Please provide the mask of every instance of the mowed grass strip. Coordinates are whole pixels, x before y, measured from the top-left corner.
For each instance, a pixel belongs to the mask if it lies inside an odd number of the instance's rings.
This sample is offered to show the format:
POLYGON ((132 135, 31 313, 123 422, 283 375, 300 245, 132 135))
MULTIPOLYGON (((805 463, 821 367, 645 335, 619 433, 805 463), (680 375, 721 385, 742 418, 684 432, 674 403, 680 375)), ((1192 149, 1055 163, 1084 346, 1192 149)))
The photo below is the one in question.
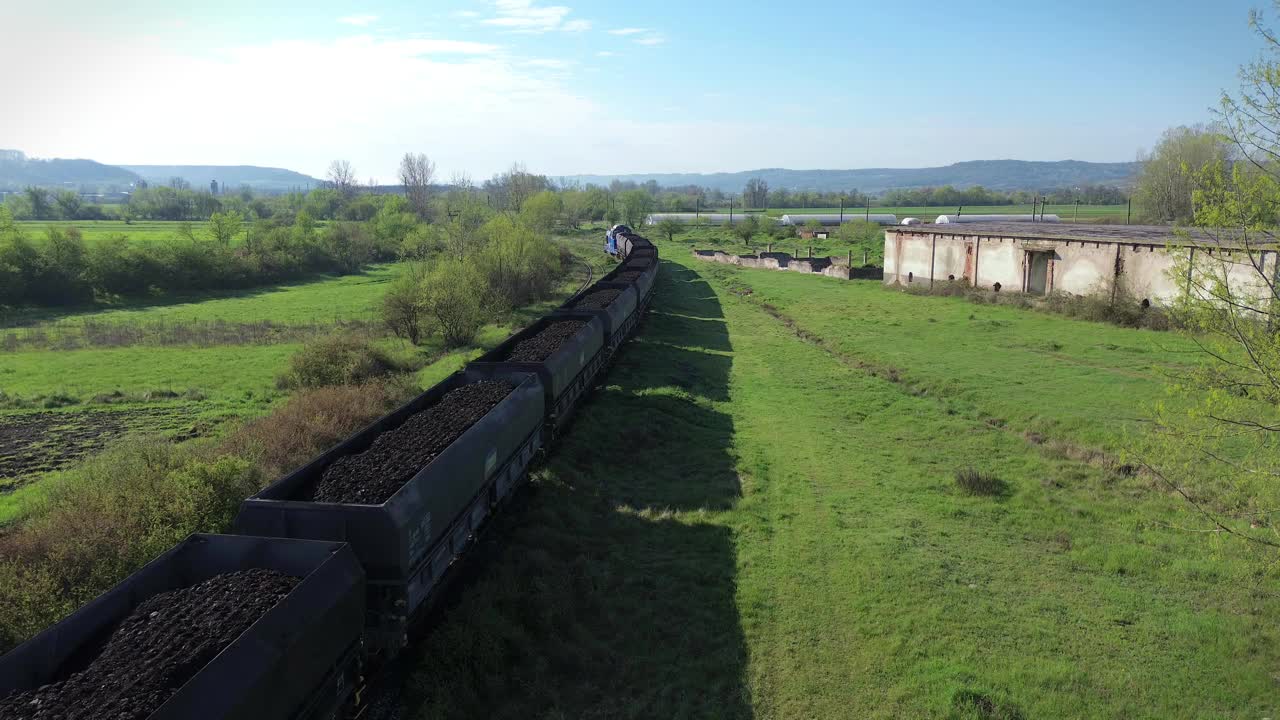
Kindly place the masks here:
POLYGON ((1119 453, 1145 427, 1154 404, 1170 400, 1166 388, 1172 375, 1203 359, 1192 340, 1177 333, 1131 329, 1012 307, 975 303, 963 298, 918 296, 896 291, 877 281, 847 281, 801 273, 747 270, 701 262, 699 272, 791 322, 797 331, 819 340, 837 354, 880 371, 938 399, 952 412, 962 412, 1050 439, 1061 439, 1119 453))
MULTIPOLYGON (((654 311, 531 488, 496 523, 437 629, 420 648, 407 706, 416 717, 1129 717, 1178 718, 1262 716, 1275 712, 1280 653, 1274 580, 1197 536, 1163 526, 1178 513, 1177 502, 1160 494, 1133 494, 1091 465, 1046 456, 1015 433, 949 408, 936 397, 844 361, 720 281, 706 282, 707 265, 678 255, 664 262, 654 311), (969 469, 1000 479, 1002 493, 976 496, 957 484, 957 473, 969 469)), ((934 343, 918 361, 946 353, 934 343)))

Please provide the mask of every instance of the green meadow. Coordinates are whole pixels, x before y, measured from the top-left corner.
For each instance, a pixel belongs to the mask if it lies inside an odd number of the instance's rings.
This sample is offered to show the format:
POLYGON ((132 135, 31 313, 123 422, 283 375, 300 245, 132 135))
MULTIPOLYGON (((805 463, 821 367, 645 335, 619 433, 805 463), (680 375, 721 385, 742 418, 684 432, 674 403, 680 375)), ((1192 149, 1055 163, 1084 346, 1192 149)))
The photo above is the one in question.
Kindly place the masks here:
MULTIPOLYGON (((377 315, 388 286, 406 267, 399 263, 373 266, 362 273, 345 276, 319 276, 309 281, 248 290, 165 297, 90 308, 22 310, 22 326, 0 329, 0 419, 40 414, 43 427, 64 429, 83 443, 103 421, 125 423, 130 431, 186 437, 221 433, 227 422, 262 415, 289 393, 277 383, 293 355, 311 338, 343 330, 369 335, 401 362, 418 367, 417 384, 426 388, 559 304, 591 276, 598 277, 609 267, 591 231, 564 239, 581 262, 573 264, 556 294, 546 300, 517 310, 484 326, 471 346, 448 349, 435 337, 416 347, 389 334, 377 315)), ((67 448, 23 440, 0 438, 0 449, 7 453, 38 451, 40 470, 0 480, 0 525, 19 515, 47 468, 62 467, 67 448)))
POLYGON ((121 220, 78 221, 45 220, 43 221, 21 221, 17 223, 28 237, 37 242, 42 240, 47 229, 51 227, 60 228, 74 227, 80 231, 86 243, 91 244, 103 238, 119 235, 123 235, 133 240, 154 241, 164 241, 176 236, 184 227, 189 227, 199 235, 207 223, 202 221, 189 222, 138 220, 127 223, 121 220))
MULTIPOLYGON (((1042 207, 1045 214, 1057 214, 1065 222, 1078 221, 1094 221, 1105 218, 1122 222, 1126 219, 1127 205, 1092 205, 1052 204, 1042 207)), ((931 223, 938 215, 954 215, 959 208, 955 206, 905 207, 870 207, 870 214, 894 214, 901 220, 912 216, 931 223)), ((1029 205, 963 206, 962 215, 994 214, 1007 215, 1023 214, 1031 215, 1033 208, 1029 205)), ((768 214, 777 216, 791 214, 840 213, 840 207, 819 209, 797 208, 767 209, 768 214)), ((866 208, 844 208, 845 216, 855 219, 866 212, 866 208)), ((1037 213, 1042 209, 1038 204, 1035 209, 1037 213)))
POLYGON ((1115 328, 1024 310, 897 293, 877 284, 719 266, 692 259, 684 245, 662 244, 664 262, 652 312, 539 474, 481 542, 466 581, 447 599, 442 621, 418 649, 404 689, 409 717, 932 718, 1156 718, 1273 717, 1280 708, 1280 603, 1275 566, 1224 540, 1181 530, 1187 506, 1141 477, 1055 449, 1054 441, 1103 450, 1122 447, 1142 425, 1143 406, 1162 395, 1161 369, 1185 362, 1185 342, 1172 335, 1115 328), (986 478, 985 488, 957 482, 961 474, 986 478))

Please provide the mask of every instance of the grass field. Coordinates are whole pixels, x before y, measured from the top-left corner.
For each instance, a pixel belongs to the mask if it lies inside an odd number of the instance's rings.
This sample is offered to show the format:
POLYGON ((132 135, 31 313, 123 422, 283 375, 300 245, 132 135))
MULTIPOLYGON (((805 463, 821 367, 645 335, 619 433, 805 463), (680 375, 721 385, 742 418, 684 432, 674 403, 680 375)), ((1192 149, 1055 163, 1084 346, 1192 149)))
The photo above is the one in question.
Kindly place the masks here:
MULTIPOLYGON (((1048 214, 1057 214, 1064 222, 1079 221, 1094 221, 1105 218, 1113 221, 1124 222, 1128 207, 1124 205, 1082 205, 1077 208, 1070 204, 1060 205, 1047 205, 1044 212, 1048 214)), ((907 217, 916 217, 931 223, 938 215, 957 213, 957 206, 933 206, 929 207, 870 207, 871 214, 895 214, 901 220, 907 217)), ((1032 205, 1000 205, 996 206, 965 206, 962 214, 1032 214, 1032 205)), ((785 214, 835 214, 841 212, 839 207, 827 208, 769 208, 764 212, 771 216, 779 217, 785 214)), ((860 208, 844 208, 845 216, 855 219, 867 210, 860 208)), ((728 212, 728 207, 703 212, 728 212)), ((742 212, 740 207, 735 212, 742 212)))
MULTIPOLYGON (((862 265, 864 256, 868 264, 883 266, 884 238, 883 232, 877 232, 871 240, 863 242, 851 242, 835 237, 807 240, 794 237, 778 241, 762 233, 757 235, 748 243, 734 236, 724 226, 693 227, 675 236, 673 247, 679 248, 678 252, 687 253, 694 249, 715 249, 734 254, 754 254, 771 249, 776 252, 784 252, 800 257, 806 256, 811 248, 814 256, 836 256, 847 257, 852 253, 854 265, 862 265)), ((651 228, 646 228, 650 237, 661 237, 651 228)))
POLYGON ((931 718, 1156 718, 1273 717, 1280 708, 1280 602, 1274 565, 1256 564, 1230 545, 1176 529, 1186 507, 1142 481, 1051 452, 1028 431, 1115 447, 1139 424, 1141 405, 1161 392, 1156 370, 1183 357, 1173 336, 1088 324, 1032 312, 892 293, 878 285, 715 266, 689 258, 685 247, 666 244, 655 309, 538 476, 482 542, 468 581, 450 599, 441 624, 416 651, 417 665, 406 684, 406 706, 412 717, 931 718), (991 496, 968 494, 954 479, 968 467, 995 479, 991 496))
MULTIPOLYGON (((555 295, 485 326, 471 346, 450 350, 434 338, 417 347, 386 335, 376 315, 388 285, 404 266, 392 264, 372 267, 366 273, 250 290, 137 302, 111 309, 23 311, 24 327, 0 330, 0 430, 0 526, 18 516, 46 472, 64 466, 123 432, 148 432, 187 436, 217 434, 228 420, 260 415, 288 393, 277 387, 277 379, 307 338, 336 331, 339 325, 370 333, 392 354, 422 367, 416 380, 423 387, 430 386, 561 302, 585 281, 586 269, 575 265, 555 295)), ((598 278, 608 266, 593 232, 562 238, 598 278)))
POLYGON ((318 276, 303 282, 241 290, 232 290, 191 295, 171 295, 150 299, 128 299, 113 307, 97 305, 81 308, 23 308, 21 318, 24 325, 36 322, 52 332, 57 328, 48 326, 60 320, 111 322, 194 322, 219 320, 241 322, 268 320, 280 323, 306 323, 344 319, 367 318, 376 308, 389 283, 401 269, 397 264, 373 265, 363 273, 346 276, 318 276))
POLYGON ((112 235, 123 235, 135 240, 163 241, 175 236, 182 226, 189 225, 198 236, 207 223, 203 221, 188 222, 139 220, 129 223, 119 220, 104 220, 102 221, 21 221, 17 223, 29 238, 38 242, 43 239, 46 229, 50 227, 75 227, 80 230, 85 241, 89 244, 112 235))

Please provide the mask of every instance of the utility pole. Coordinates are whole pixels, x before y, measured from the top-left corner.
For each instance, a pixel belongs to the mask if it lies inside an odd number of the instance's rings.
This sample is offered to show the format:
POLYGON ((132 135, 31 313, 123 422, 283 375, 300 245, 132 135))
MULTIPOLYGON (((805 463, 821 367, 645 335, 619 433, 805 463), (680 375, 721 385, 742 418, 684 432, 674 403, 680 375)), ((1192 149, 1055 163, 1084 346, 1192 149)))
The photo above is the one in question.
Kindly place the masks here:
POLYGON ((700 196, 695 198, 696 203, 695 216, 695 220, 700 219, 700 196))
POLYGON ((1128 206, 1126 220, 1126 225, 1130 224, 1131 217, 1132 203, 1132 197, 1130 196, 1127 201, 1128 206))
POLYGON ((845 198, 841 195, 840 202, 840 224, 843 224, 843 218, 845 198))
POLYGON ((1080 203, 1079 199, 1075 199, 1075 205, 1073 213, 1073 222, 1076 222, 1078 219, 1078 211, 1080 203))

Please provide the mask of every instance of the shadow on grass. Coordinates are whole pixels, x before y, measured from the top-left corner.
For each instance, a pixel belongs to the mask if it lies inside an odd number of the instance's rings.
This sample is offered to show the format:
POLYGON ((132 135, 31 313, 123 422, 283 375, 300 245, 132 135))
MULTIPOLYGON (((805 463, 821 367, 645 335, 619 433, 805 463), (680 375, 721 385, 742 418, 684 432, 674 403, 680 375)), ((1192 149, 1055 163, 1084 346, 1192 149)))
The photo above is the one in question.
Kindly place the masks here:
POLYGON ((497 520, 472 559, 476 574, 447 598, 440 622, 414 651, 414 668, 405 687, 406 717, 583 718, 750 718, 752 713, 746 682, 747 650, 736 607, 736 553, 730 529, 715 523, 714 512, 732 507, 741 495, 732 449, 734 430, 731 418, 714 407, 714 399, 728 397, 729 357, 711 363, 693 358, 699 346, 729 347, 723 324, 704 323, 703 334, 691 335, 671 319, 677 315, 720 316, 711 288, 664 264, 654 308, 640 332, 645 342, 631 342, 619 355, 606 383, 582 408, 545 468, 497 520), (667 380, 677 359, 699 368, 697 381, 674 387, 667 380))

